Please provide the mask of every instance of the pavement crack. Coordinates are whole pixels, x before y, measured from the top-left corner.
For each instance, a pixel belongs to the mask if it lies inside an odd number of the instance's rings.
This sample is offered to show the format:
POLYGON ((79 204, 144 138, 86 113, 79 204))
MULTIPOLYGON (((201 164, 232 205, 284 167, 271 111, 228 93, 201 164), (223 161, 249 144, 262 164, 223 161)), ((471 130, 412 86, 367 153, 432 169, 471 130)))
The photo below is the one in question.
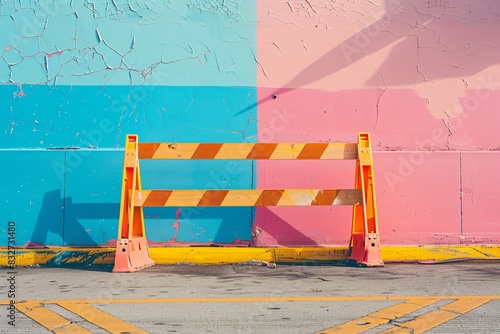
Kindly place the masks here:
POLYGON ((465 314, 458 311, 452 310, 448 309, 450 310, 444 310, 441 308, 438 309, 441 311, 451 313, 456 315, 460 315, 458 316, 465 314))
POLYGON ((325 281, 327 282, 331 280, 329 280, 325 279, 321 277, 317 277, 318 280, 325 281))

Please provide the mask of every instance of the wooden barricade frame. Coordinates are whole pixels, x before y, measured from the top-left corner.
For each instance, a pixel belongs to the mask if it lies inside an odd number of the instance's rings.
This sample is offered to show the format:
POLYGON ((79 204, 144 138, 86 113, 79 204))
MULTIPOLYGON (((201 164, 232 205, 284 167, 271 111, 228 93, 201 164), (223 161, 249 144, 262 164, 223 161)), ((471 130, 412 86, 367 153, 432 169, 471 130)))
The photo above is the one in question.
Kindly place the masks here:
POLYGON ((138 143, 138 135, 130 134, 126 136, 125 152, 116 256, 113 272, 132 272, 154 265, 150 256, 145 232, 143 207, 224 206, 290 206, 353 205, 352 229, 347 262, 365 266, 384 266, 381 256, 375 193, 375 186, 370 137, 368 132, 360 132, 357 143, 336 142, 332 143, 138 143), (177 160, 344 160, 356 160, 354 189, 279 189, 263 190, 259 189, 189 190, 142 190, 139 161, 146 159, 177 160))

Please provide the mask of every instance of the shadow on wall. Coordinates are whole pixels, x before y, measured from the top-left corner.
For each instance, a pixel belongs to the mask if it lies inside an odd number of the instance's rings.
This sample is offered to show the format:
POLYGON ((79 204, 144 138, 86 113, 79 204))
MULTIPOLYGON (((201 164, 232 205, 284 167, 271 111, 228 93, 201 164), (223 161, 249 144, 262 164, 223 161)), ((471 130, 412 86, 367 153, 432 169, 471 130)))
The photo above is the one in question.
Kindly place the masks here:
MULTIPOLYGON (((331 75, 394 43, 398 43, 389 52, 385 61, 365 84, 370 87, 380 84, 380 74, 390 73, 382 79, 385 85, 411 85, 443 78, 469 76, 477 73, 492 65, 500 63, 500 48, 496 44, 500 41, 500 37, 497 33, 500 29, 500 2, 483 1, 472 3, 468 0, 389 0, 384 4, 385 12, 380 19, 342 42, 296 75, 286 86, 291 87, 301 87, 331 75), (409 67, 413 70, 411 74, 403 70, 409 67)), ((366 13, 375 16, 378 12, 366 13)))
MULTIPOLYGON (((263 98, 255 104, 238 112, 240 114, 246 112, 260 104, 275 99, 280 95, 308 85, 332 75, 393 44, 382 65, 373 70, 373 75, 365 83, 365 87, 412 86, 441 79, 462 78, 476 74, 488 67, 500 63, 500 19, 500 1, 477 1, 473 3, 467 0, 387 0, 383 6, 374 5, 371 12, 364 13, 365 16, 380 17, 380 19, 349 37, 296 74, 290 81, 272 95, 263 98)), ((457 94, 463 94, 468 85, 464 79, 457 91, 461 89, 457 94)))
MULTIPOLYGON (((250 224, 241 224, 241 220, 246 221, 251 213, 251 208, 245 207, 223 208, 148 208, 145 213, 148 228, 147 235, 153 246, 169 246, 182 245, 186 243, 210 243, 249 246, 250 232, 251 228, 250 224), (220 225, 214 230, 205 224, 211 221, 220 221, 220 225), (211 238, 202 236, 203 231, 215 230, 216 234, 211 238)), ((64 245, 91 246, 103 246, 92 237, 92 229, 98 229, 103 220, 110 219, 114 224, 112 230, 116 231, 119 212, 119 203, 73 203, 72 197, 63 198, 64 207, 60 218, 55 217, 61 210, 61 194, 59 189, 44 193, 42 204, 31 238, 26 247, 35 248, 46 246, 49 233, 60 237, 64 245), (92 225, 83 225, 80 220, 92 220, 92 225)), ((254 238, 253 246, 270 244, 283 245, 314 246, 318 243, 293 227, 267 207, 259 207, 256 214, 262 223, 252 231, 254 238)))
POLYGON ((255 221, 259 222, 254 227, 252 233, 254 246, 267 246, 271 245, 288 246, 318 246, 317 242, 295 228, 271 209, 267 207, 256 207, 256 216, 255 221))
MULTIPOLYGON (((151 244, 158 246, 164 245, 179 246, 185 243, 212 243, 229 244, 234 243, 248 246, 250 242, 251 224, 251 208, 245 207, 223 208, 145 208, 146 228, 146 235, 151 244), (242 221, 247 223, 242 225, 242 221)), ((61 198, 61 191, 57 189, 44 193, 42 203, 30 241, 25 246, 29 248, 39 248, 47 246, 47 240, 52 239, 57 236, 64 246, 116 246, 112 240, 116 240, 120 207, 120 203, 74 203, 71 197, 61 198), (106 219, 110 221, 107 227, 106 219), (61 211, 61 203, 63 203, 63 207, 61 211), (100 233, 106 233, 105 237, 100 233)))
POLYGON ((175 222, 171 218, 165 219, 157 219, 155 224, 152 220, 148 220, 148 240, 153 241, 155 246, 176 246, 188 244, 193 245, 234 246, 292 246, 314 246, 318 245, 317 241, 309 237, 291 225, 284 219, 277 214, 269 207, 199 207, 195 208, 148 208, 144 215, 162 217, 176 217, 175 222), (174 235, 166 242, 155 242, 155 238, 167 232, 171 233, 171 226, 175 231, 174 235), (253 222, 259 222, 252 227, 251 216, 254 216, 253 222), (161 224, 161 231, 157 228, 161 224))
POLYGON ((146 224, 146 232, 147 238, 151 245, 157 246, 214 245, 250 246, 250 241, 252 208, 246 207, 145 207, 144 212, 146 224))
POLYGON ((119 203, 73 203, 72 198, 70 197, 63 198, 62 216, 58 218, 56 215, 61 212, 61 191, 57 189, 45 193, 43 197, 42 204, 32 235, 28 243, 27 247, 42 247, 46 245, 49 233, 53 235, 58 235, 63 242, 63 245, 94 246, 99 245, 90 233, 92 228, 82 226, 80 219, 96 220, 98 224, 102 220, 107 219, 111 219, 115 220, 115 225, 118 220, 119 210, 119 203))

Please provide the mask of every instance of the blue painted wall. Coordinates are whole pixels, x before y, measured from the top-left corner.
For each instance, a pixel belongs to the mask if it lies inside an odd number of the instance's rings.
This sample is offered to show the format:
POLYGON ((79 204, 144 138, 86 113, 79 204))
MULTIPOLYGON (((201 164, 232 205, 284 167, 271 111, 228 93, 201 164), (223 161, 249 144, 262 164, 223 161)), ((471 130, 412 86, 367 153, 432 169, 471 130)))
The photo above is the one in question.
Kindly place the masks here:
MULTIPOLYGON (((7 244, 6 226, 9 221, 16 221, 16 243, 21 246, 29 242, 47 245, 101 245, 116 239, 125 134, 137 132, 141 141, 205 142, 255 142, 257 133, 256 104, 255 30, 255 3, 251 1, 136 1, 132 3, 120 1, 4 1, 0 6, 0 127, 0 159, 1 163, 0 206, 1 210, 0 245, 7 244)), ((251 208, 147 208, 146 213, 147 238, 154 242, 249 243, 252 218, 251 208)), ((144 188, 250 188, 255 186, 253 162, 209 161, 144 161, 141 165, 144 188)))

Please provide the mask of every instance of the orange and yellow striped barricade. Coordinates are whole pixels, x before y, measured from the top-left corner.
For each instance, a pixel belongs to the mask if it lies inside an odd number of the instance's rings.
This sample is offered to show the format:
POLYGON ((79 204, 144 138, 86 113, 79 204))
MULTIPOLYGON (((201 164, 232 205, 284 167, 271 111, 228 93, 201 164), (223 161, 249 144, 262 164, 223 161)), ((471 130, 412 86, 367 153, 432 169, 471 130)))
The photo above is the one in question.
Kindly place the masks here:
POLYGON ((352 230, 348 260, 358 265, 375 266, 383 266, 380 250, 370 138, 368 133, 358 133, 358 143, 138 143, 138 135, 127 135, 120 210, 119 231, 114 272, 127 272, 139 270, 153 265, 148 249, 145 233, 143 207, 223 206, 282 206, 353 205, 352 230), (231 160, 335 160, 356 159, 356 172, 354 189, 284 189, 262 190, 258 189, 214 190, 199 189, 189 190, 170 190, 142 189, 140 180, 139 159, 193 160, 200 159, 231 160))

